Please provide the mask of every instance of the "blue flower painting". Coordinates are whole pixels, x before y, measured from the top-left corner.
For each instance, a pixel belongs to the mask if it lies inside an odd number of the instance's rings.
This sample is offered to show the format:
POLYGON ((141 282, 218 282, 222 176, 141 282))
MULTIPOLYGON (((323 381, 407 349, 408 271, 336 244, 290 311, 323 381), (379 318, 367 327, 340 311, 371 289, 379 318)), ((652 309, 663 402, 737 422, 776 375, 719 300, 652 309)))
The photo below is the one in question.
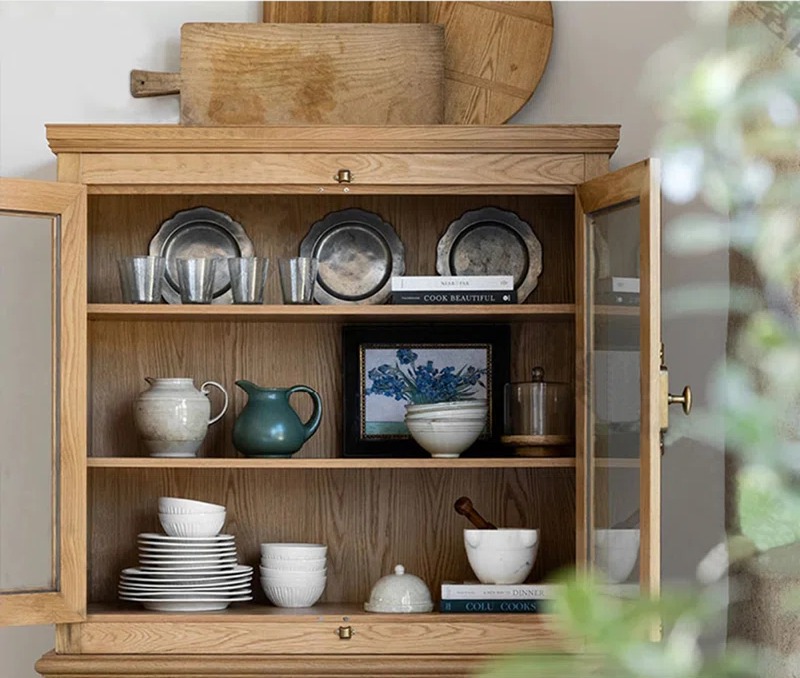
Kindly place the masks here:
POLYGON ((364 361, 365 393, 364 432, 367 437, 371 435, 404 435, 408 433, 404 420, 406 404, 421 404, 487 398, 486 376, 489 364, 488 347, 413 347, 369 348, 365 350, 364 361))

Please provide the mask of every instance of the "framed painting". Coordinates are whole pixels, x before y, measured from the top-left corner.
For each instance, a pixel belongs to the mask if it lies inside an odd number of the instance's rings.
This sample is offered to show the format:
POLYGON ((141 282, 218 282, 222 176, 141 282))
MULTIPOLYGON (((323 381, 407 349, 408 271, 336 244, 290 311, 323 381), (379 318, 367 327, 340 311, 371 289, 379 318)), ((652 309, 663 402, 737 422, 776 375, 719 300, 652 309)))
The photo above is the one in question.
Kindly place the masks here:
POLYGON ((406 404, 429 403, 460 399, 487 399, 489 409, 486 429, 479 439, 463 456, 498 456, 502 450, 499 440, 502 430, 503 387, 509 380, 510 331, 508 325, 401 325, 347 326, 343 327, 344 413, 343 457, 425 457, 429 456, 411 437, 404 422, 406 404))

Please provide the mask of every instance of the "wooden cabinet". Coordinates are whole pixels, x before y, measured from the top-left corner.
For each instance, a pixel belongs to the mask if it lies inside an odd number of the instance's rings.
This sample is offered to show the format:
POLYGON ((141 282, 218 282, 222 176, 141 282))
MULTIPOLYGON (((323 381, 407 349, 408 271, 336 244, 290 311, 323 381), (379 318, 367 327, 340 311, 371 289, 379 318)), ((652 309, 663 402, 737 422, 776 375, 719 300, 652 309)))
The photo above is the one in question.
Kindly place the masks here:
POLYGON ((182 128, 173 126, 52 126, 46 132, 58 160, 59 184, 38 186, 58 203, 9 203, 19 184, 1 183, 2 210, 72 211, 61 223, 58 362, 60 445, 60 578, 54 591, 31 599, 0 597, 0 622, 58 622, 56 649, 36 665, 44 676, 223 676, 302 675, 463 676, 497 653, 529 648, 575 651, 581 640, 560 635, 548 615, 370 615, 362 607, 373 583, 398 561, 427 582, 435 596, 442 581, 471 577, 460 534, 466 523, 451 508, 456 497, 467 494, 498 525, 541 528, 542 542, 531 580, 538 581, 564 567, 589 565, 595 527, 611 526, 633 508, 640 512, 641 547, 637 580, 647 592, 657 594, 659 577, 660 363, 658 176, 652 161, 606 174, 620 132, 616 126, 182 128), (544 267, 538 285, 525 302, 514 306, 282 306, 275 273, 271 274, 264 307, 122 305, 115 263, 120 256, 143 253, 161 223, 179 210, 202 205, 225 211, 245 226, 258 254, 275 259, 295 253, 310 225, 331 211, 356 206, 379 213, 395 227, 406 248, 407 274, 433 274, 437 242, 449 223, 468 210, 491 205, 512 210, 530 224, 542 244, 544 267), (413 321, 503 323, 511 326, 511 379, 523 381, 540 364, 551 378, 572 383, 576 396, 576 444, 559 458, 366 459, 342 457, 342 325, 413 321), (321 603, 307 611, 269 607, 255 580, 255 602, 203 615, 153 613, 115 600, 119 571, 136 563, 136 534, 157 529, 156 499, 163 494, 201 498, 228 506, 227 531, 236 535, 241 561, 256 565, 261 541, 317 541, 329 544, 329 580, 321 603), (232 407, 221 423, 210 429, 196 459, 159 459, 146 456, 129 412, 132 400, 145 386, 144 377, 168 375, 213 379, 231 388, 232 407), (231 446, 232 425, 245 400, 232 386, 239 378, 270 385, 310 384, 322 394, 327 413, 317 434, 291 459, 245 459, 231 446), (620 332, 634 337, 632 394, 638 436, 633 454, 618 458, 599 424, 616 372, 598 372, 598 351, 607 351, 620 332), (600 304, 594 290, 600 258, 613 268, 622 241, 641 279, 641 303, 634 308, 600 304), (618 205, 628 213, 619 226, 611 225, 618 205))

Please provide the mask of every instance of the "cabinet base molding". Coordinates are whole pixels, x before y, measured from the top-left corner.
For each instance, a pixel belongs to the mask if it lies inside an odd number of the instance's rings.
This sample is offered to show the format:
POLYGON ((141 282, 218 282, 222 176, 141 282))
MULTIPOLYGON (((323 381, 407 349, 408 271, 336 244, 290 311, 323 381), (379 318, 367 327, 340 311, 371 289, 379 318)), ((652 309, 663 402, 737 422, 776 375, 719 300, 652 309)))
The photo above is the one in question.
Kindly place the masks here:
POLYGON ((212 655, 68 655, 51 652, 44 655, 36 664, 36 671, 46 678, 253 678, 280 677, 321 678, 342 677, 419 678, 465 678, 475 673, 490 657, 486 655, 452 656, 430 655, 371 655, 349 656, 314 655, 295 656, 289 655, 241 655, 236 657, 212 655))

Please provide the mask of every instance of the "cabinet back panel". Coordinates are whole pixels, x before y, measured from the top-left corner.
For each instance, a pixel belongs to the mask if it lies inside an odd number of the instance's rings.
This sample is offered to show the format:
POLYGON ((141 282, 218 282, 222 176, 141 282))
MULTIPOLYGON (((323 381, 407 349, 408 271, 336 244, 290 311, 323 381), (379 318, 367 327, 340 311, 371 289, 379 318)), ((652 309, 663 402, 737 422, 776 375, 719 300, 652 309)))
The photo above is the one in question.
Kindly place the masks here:
POLYGON ((146 253, 151 239, 164 221, 178 211, 203 205, 225 212, 242 225, 254 244, 256 254, 272 259, 266 294, 266 303, 281 303, 276 263, 278 257, 295 256, 311 225, 330 212, 350 207, 357 207, 378 213, 394 227, 405 247, 406 275, 432 275, 436 273, 436 244, 450 223, 467 211, 490 205, 514 211, 530 225, 542 244, 543 270, 537 287, 527 299, 527 303, 574 303, 574 209, 572 196, 328 196, 257 195, 240 196, 111 195, 89 197, 89 301, 95 303, 118 303, 122 300, 117 269, 117 259, 122 256, 146 253))
MULTIPOLYGON (((452 509, 456 497, 468 495, 485 517, 502 527, 539 527, 541 544, 530 581, 539 581, 559 568, 575 563, 575 492, 574 469, 487 469, 465 470, 436 469, 302 470, 215 470, 96 469, 92 469, 89 481, 90 533, 89 552, 89 602, 114 602, 120 570, 137 565, 136 534, 160 530, 157 519, 157 498, 163 495, 189 497, 227 505, 228 514, 224 533, 235 534, 240 561, 258 567, 260 543, 268 541, 321 542, 329 545, 328 583, 322 602, 365 602, 375 581, 401 563, 429 585, 435 598, 442 581, 474 579, 466 558, 461 531, 470 524, 452 509)), ((256 577, 254 591, 257 601, 265 600, 256 577)))
MULTIPOLYGON (((94 321, 89 324, 90 378, 90 455, 95 456, 147 456, 134 425, 131 403, 147 386, 144 377, 192 377, 197 388, 206 380, 216 380, 228 389, 231 400, 228 412, 219 422, 209 427, 207 436, 198 452, 200 457, 225 457, 238 456, 231 443, 234 420, 246 403, 246 395, 233 382, 243 378, 264 386, 309 385, 321 394, 324 411, 322 422, 317 432, 298 453, 298 457, 329 457, 342 456, 342 380, 341 325, 333 323, 175 322, 94 321)), ((532 367, 543 365, 548 379, 574 382, 574 325, 568 321, 512 324, 511 377, 513 381, 528 381, 532 367)), ((304 421, 310 416, 311 404, 307 396, 295 395, 292 401, 304 421)), ((219 411, 222 397, 212 388, 212 414, 219 411)))

